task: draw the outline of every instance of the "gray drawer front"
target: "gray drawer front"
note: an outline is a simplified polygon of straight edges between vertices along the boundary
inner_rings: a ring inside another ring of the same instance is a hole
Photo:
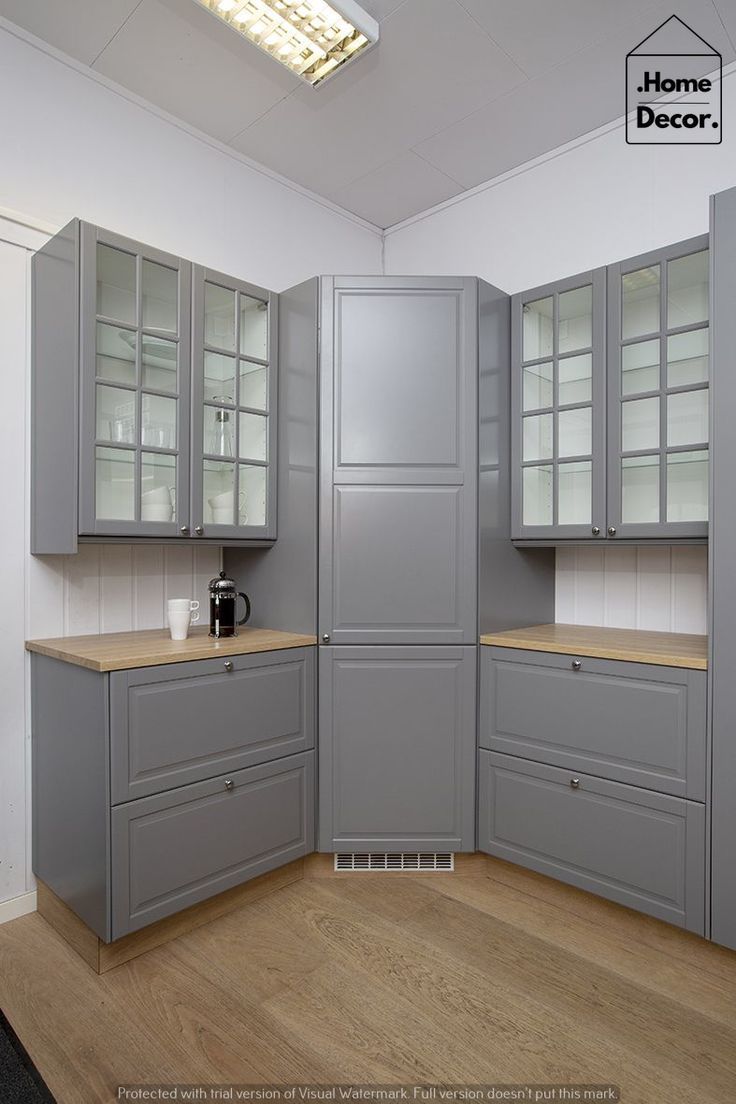
[[[481,647],[481,701],[479,746],[700,801],[705,801],[706,745],[706,672],[580,657],[581,670],[572,669],[573,656]]]
[[[704,805],[580,774],[578,789],[570,787],[571,772],[481,750],[479,754],[479,847],[483,851],[550,876],[703,935],[704,929],[705,893],[704,871],[705,851]]]
[[[112,810],[112,900],[113,940],[289,862],[314,850],[314,783],[313,752],[308,752],[159,795],[119,806]],[[233,782],[232,788],[225,789],[225,776]]]
[[[115,672],[110,675],[112,801],[116,804],[306,750],[314,746],[315,720],[315,680],[313,647]],[[225,662],[233,663],[233,671],[225,671]]]

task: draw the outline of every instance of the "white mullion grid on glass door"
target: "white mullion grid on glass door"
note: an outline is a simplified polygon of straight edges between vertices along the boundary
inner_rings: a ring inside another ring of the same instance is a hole
[[[552,525],[555,528],[558,524],[559,510],[559,464],[558,460],[559,428],[559,292],[555,291],[553,295],[552,346],[552,404],[553,408],[552,427]]]
[[[136,521],[140,521],[142,516],[142,442],[143,438],[142,407],[142,323],[143,316],[142,305],[142,256],[139,252],[136,256],[136,371],[135,375],[136,383],[136,425],[137,431],[135,441],[136,447],[134,465],[134,515]]]
[[[664,260],[660,267],[660,332],[659,336],[660,346],[659,408],[659,461],[660,465],[659,480],[659,524],[667,521],[667,474],[666,470],[667,444],[667,342],[667,313],[668,263]]]

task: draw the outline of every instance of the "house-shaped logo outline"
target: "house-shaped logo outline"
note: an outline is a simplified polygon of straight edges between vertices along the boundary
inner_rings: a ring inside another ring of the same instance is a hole
[[[627,53],[626,58],[626,112],[625,135],[626,143],[633,145],[651,144],[662,145],[704,144],[711,145],[722,143],[722,54],[688,24],[677,15],[673,14],[667,18]],[[698,143],[678,141],[650,143],[629,141],[629,116],[632,110],[629,105],[629,60],[633,57],[679,57],[712,57],[718,61],[713,70],[718,70],[719,132],[717,139],[707,143]],[[676,51],[667,50],[648,52],[640,49],[661,33],[664,28],[673,23],[677,25],[678,31],[684,31],[704,46],[706,50]]]

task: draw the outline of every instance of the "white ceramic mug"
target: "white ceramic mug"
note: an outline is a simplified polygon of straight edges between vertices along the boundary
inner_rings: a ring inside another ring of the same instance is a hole
[[[164,505],[172,505],[175,487],[168,487],[164,485],[159,485],[150,490],[143,493],[141,497],[142,504],[151,505],[155,504]]]
[[[150,503],[146,502],[142,502],[141,507],[141,517],[142,521],[169,522],[173,519],[173,508],[171,505],[161,504],[157,502]]]
[[[235,520],[233,516],[233,496],[231,492],[223,492],[207,499],[211,510],[213,524],[234,524]],[[240,491],[238,498],[238,517],[237,524],[246,524],[247,516],[243,514],[243,507],[246,496],[246,491]]]
[[[172,640],[183,640],[187,638],[190,623],[196,623],[199,619],[199,600],[181,599],[170,599],[167,603],[167,616]]]

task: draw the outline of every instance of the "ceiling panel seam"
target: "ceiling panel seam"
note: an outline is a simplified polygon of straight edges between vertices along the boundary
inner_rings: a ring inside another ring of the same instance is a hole
[[[143,2],[143,0],[138,0],[138,2],[126,18],[115,31],[110,38],[89,64],[92,69],[104,53],[122,30],[127,24]]]
[[[461,0],[455,0],[484,35],[488,37],[493,44],[516,66],[528,80],[530,76],[518,60],[499,42],[492,36],[488,29],[483,26]]]
[[[717,0],[712,0],[716,15],[723,28],[725,34],[733,49],[736,50],[736,42],[729,32],[722,15]]]

